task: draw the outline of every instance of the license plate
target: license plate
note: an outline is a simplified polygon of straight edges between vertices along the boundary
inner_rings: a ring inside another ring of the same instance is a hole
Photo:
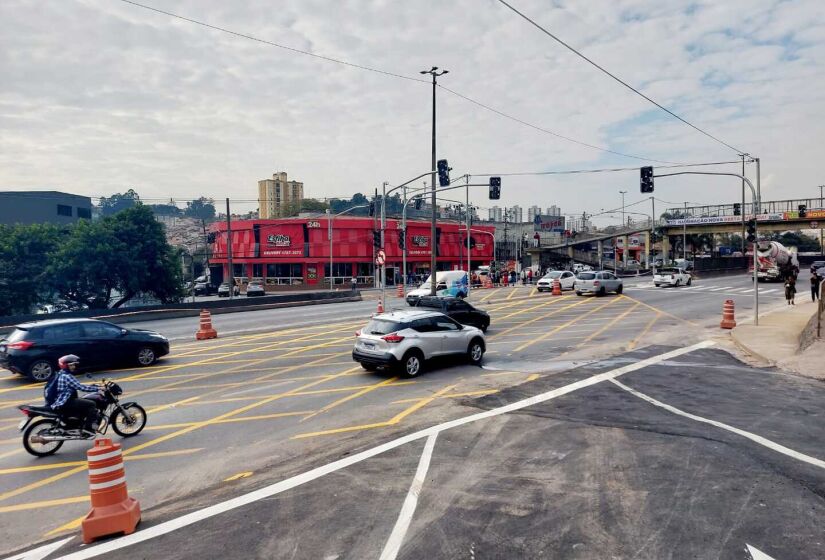
[[[365,343],[363,344],[364,348],[369,349],[371,350],[375,348],[375,344],[369,343]]]
[[[18,429],[19,431],[24,429],[29,420],[30,419],[26,418],[22,420],[21,420],[19,424],[18,425]]]

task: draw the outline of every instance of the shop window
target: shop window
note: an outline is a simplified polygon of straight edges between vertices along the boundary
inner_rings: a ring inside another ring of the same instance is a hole
[[[246,276],[245,271],[245,269],[244,271],[246,265],[243,263],[233,263],[233,276],[236,277],[242,277]]]
[[[263,277],[263,264],[253,264],[253,272],[252,276],[256,278],[260,278]]]
[[[303,283],[303,266],[299,263],[283,263],[271,264],[266,264],[266,283],[270,285],[299,285]]]

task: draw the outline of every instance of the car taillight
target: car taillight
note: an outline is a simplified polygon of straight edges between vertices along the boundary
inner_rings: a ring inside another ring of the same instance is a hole
[[[20,341],[11,343],[6,346],[10,349],[21,350],[26,350],[34,346],[34,343],[29,341]]]
[[[398,333],[393,333],[382,337],[382,341],[383,340],[389,343],[399,343],[404,340],[404,337],[397,334]]]
[[[601,283],[597,280],[593,282],[594,286],[599,286],[600,284]]]

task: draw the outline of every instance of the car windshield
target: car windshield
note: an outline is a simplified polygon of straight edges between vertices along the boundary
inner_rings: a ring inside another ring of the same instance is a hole
[[[398,322],[384,319],[373,319],[368,323],[363,332],[366,334],[379,335],[385,335],[402,329],[402,324]]]
[[[578,278],[582,280],[592,280],[596,277],[595,273],[589,272],[583,272],[578,275]]]
[[[680,273],[680,269],[676,268],[665,268],[660,270],[660,274],[664,275],[665,274],[676,274]]]
[[[561,276],[561,272],[557,271],[554,271],[549,273],[544,277],[546,278],[553,279],[558,278]]]

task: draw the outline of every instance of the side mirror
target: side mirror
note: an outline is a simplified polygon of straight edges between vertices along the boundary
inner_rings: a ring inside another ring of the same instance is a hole
[[[121,333],[120,331],[121,336],[124,336],[128,334],[128,330],[126,329],[121,329]]]

